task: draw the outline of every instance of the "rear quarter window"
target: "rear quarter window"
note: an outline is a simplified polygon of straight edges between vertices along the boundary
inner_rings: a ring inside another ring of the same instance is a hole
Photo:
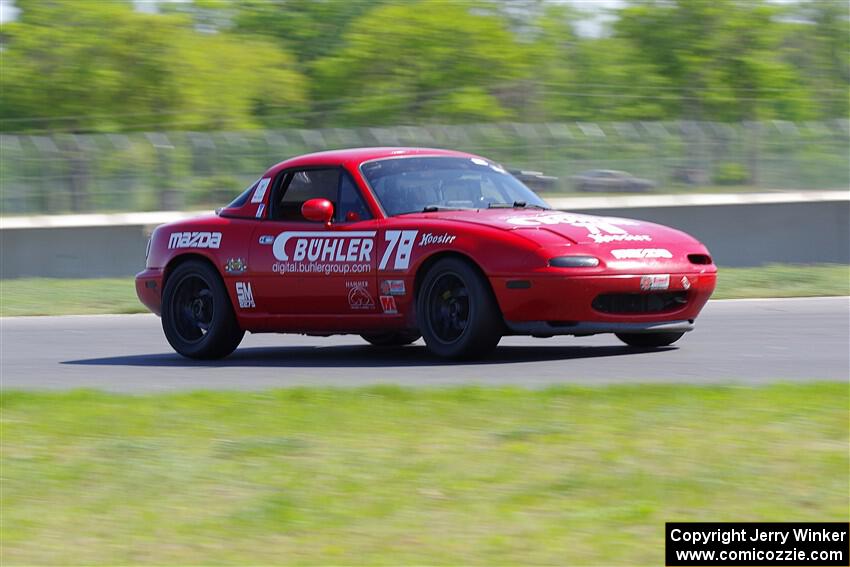
[[[250,196],[257,185],[259,181],[259,179],[254,182],[238,196],[224,208],[240,208],[246,204]]]

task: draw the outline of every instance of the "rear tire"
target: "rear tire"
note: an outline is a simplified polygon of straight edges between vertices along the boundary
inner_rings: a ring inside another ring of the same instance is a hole
[[[401,332],[391,332],[360,335],[363,339],[374,346],[383,347],[392,347],[409,345],[421,337],[418,333],[399,331]]]
[[[244,336],[244,330],[239,328],[226,288],[218,272],[206,262],[191,260],[178,266],[168,278],[163,293],[162,325],[166,338],[175,351],[186,357],[196,359],[217,359],[227,356],[235,350]]]
[[[417,300],[417,316],[419,328],[429,350],[436,355],[444,358],[465,359],[480,357],[492,351],[501,339],[504,322],[487,280],[470,264],[458,258],[444,258],[429,269],[419,289]]]
[[[680,339],[685,334],[682,332],[672,332],[668,333],[616,333],[617,338],[628,345],[636,347],[648,348],[668,346]]]

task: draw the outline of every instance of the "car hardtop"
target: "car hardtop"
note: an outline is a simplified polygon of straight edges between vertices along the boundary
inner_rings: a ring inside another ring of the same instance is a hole
[[[485,159],[476,155],[458,151],[434,148],[412,147],[364,147],[324,151],[297,156],[278,163],[267,170],[266,176],[272,176],[285,169],[305,167],[338,166],[347,166],[351,169],[357,169],[362,163],[380,159],[410,157],[415,156],[473,158]]]
[[[331,150],[301,155],[282,161],[267,169],[259,179],[228,205],[216,210],[221,217],[250,219],[261,218],[256,213],[256,203],[249,200],[249,196],[254,187],[263,179],[273,180],[282,172],[287,170],[305,168],[343,167],[356,174],[361,164],[374,160],[413,157],[448,157],[472,159],[484,159],[477,155],[447,149],[415,147],[364,147],[358,148]],[[368,193],[363,196],[368,201],[375,201]],[[376,210],[381,209],[375,200]],[[384,215],[376,212],[378,219]]]

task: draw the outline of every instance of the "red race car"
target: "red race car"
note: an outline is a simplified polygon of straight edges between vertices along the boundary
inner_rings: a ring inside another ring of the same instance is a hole
[[[363,148],[302,155],[275,165],[226,207],[211,215],[157,227],[150,240],[145,270],[135,277],[138,298],[161,319],[166,338],[177,352],[191,358],[220,358],[234,351],[246,331],[318,335],[357,334],[376,346],[404,345],[423,337],[429,350],[442,357],[461,358],[481,356],[492,350],[504,335],[550,336],[613,333],[627,344],[643,348],[669,345],[693,328],[695,319],[715,288],[716,269],[706,247],[687,234],[662,226],[627,219],[588,216],[554,210],[499,165],[479,156],[447,150],[412,148]]]

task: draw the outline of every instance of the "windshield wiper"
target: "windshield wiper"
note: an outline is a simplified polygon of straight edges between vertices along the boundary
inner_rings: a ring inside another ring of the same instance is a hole
[[[430,212],[447,211],[468,210],[470,209],[459,207],[451,207],[435,205],[428,205],[423,208],[421,212]]]
[[[539,205],[529,205],[524,201],[515,201],[511,204],[507,203],[490,203],[487,207],[493,209],[502,208],[534,208],[543,210],[547,210],[549,208]]]

